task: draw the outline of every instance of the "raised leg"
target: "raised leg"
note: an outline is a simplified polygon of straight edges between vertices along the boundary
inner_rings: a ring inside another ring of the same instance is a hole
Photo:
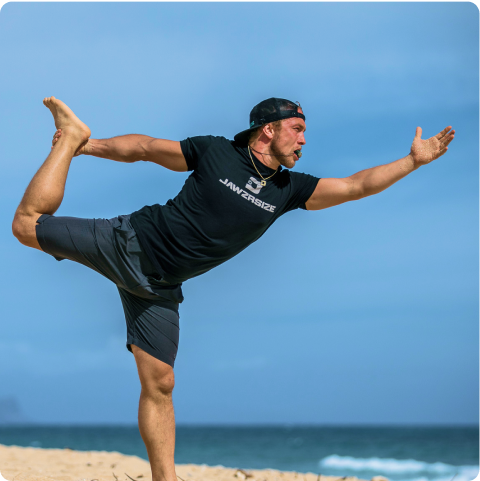
[[[12,226],[13,233],[22,244],[41,250],[36,237],[35,229],[36,221],[41,214],[53,214],[59,207],[63,199],[65,184],[71,160],[77,149],[90,137],[90,129],[78,119],[68,106],[54,97],[44,98],[43,103],[49,108],[54,118],[55,126],[62,131],[62,135],[43,164],[33,178],[27,188],[20,204],[16,211]]]
[[[175,423],[172,399],[172,393],[174,386],[174,372],[171,366],[155,358],[133,344],[131,347],[136,361],[142,389],[140,397],[138,419],[140,433],[146,446],[152,472],[152,481],[178,481],[176,477],[174,460],[175,438]]]

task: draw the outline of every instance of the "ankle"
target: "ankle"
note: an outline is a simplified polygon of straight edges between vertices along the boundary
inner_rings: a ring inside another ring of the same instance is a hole
[[[73,129],[69,131],[69,130],[65,129],[62,133],[62,135],[57,142],[55,146],[56,147],[60,145],[65,146],[72,148],[75,152],[88,140],[85,136],[78,132]]]
[[[156,474],[152,475],[152,481],[181,481],[175,474],[173,475],[165,475],[162,473],[158,473],[160,474]]]

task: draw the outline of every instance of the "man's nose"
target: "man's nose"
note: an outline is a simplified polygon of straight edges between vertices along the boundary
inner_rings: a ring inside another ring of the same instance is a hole
[[[303,132],[302,132],[300,137],[299,142],[301,145],[305,145],[306,143],[305,137]]]

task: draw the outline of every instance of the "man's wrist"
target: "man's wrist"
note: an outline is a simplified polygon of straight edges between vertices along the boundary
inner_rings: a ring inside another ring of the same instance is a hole
[[[414,159],[413,155],[410,152],[406,157],[409,167],[410,165],[411,171],[417,170],[420,166],[420,164],[417,164]]]
[[[94,145],[95,139],[88,138],[87,143],[84,145],[81,153],[85,155],[93,155]]]

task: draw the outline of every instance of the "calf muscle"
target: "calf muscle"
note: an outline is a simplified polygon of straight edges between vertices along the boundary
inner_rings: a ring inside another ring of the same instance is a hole
[[[43,214],[54,214],[59,207],[63,199],[65,184],[71,160],[77,146],[69,141],[66,135],[52,151],[35,175],[29,184],[15,214],[12,226],[12,230],[15,237],[24,245],[36,248],[41,250],[36,237],[35,225],[38,218]]]
[[[42,213],[53,215],[59,207],[63,199],[66,180],[72,158],[79,146],[86,142],[90,134],[90,129],[76,117],[74,113],[60,100],[51,97],[44,99],[44,104],[51,110],[57,129],[62,129],[62,135],[40,168],[30,182],[16,211],[12,225],[12,230],[15,237],[23,244],[30,247],[41,249],[36,237],[36,222]]]

